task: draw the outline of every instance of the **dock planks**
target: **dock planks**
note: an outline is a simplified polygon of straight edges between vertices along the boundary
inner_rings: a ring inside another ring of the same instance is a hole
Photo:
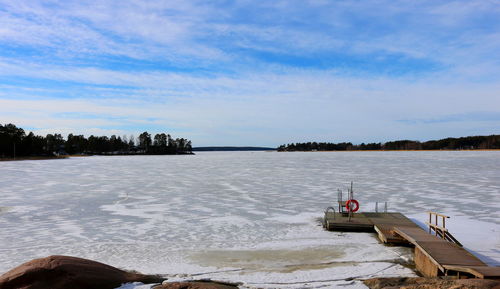
[[[425,231],[420,227],[401,213],[355,213],[349,222],[348,216],[337,213],[329,212],[325,213],[324,226],[327,230],[336,231],[360,231],[371,232],[375,231],[382,242],[392,244],[396,244],[409,243],[415,246],[415,261],[417,269],[426,276],[433,277],[440,275],[457,274],[471,275],[478,278],[491,278],[500,279],[500,267],[490,267],[475,256],[457,244],[442,239]]]
[[[445,269],[449,271],[462,272],[470,273],[470,274],[482,279],[499,279],[500,273],[500,267],[480,266],[466,266],[448,265],[444,265]]]
[[[400,243],[405,241],[393,232],[394,227],[409,227],[420,228],[416,224],[401,213],[373,213],[369,212],[365,213],[358,213],[354,214],[350,222],[348,217],[337,213],[328,212],[325,216],[324,226],[327,230],[336,231],[360,231],[371,232],[375,231],[379,234],[379,238],[385,243]]]

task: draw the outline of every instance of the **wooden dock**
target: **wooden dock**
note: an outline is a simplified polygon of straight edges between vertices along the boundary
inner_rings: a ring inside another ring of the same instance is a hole
[[[431,234],[420,227],[401,213],[354,213],[350,219],[346,214],[335,213],[332,211],[327,211],[324,218],[323,225],[326,229],[331,231],[370,232],[376,232],[379,238],[383,243],[390,244],[409,244],[415,246],[415,262],[417,270],[425,276],[430,277],[435,277],[441,275],[464,277],[469,277],[495,279],[500,279],[500,267],[490,267],[475,256],[456,243],[448,241],[441,237],[437,236],[440,231],[436,231],[436,235]]]

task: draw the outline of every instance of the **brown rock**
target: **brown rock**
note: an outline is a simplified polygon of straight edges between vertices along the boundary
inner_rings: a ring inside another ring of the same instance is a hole
[[[418,277],[414,278],[376,278],[365,280],[363,283],[371,289],[432,289],[436,288],[445,289],[500,289],[500,280],[476,279],[459,279],[437,278],[429,278]]]
[[[75,257],[63,256],[50,256],[45,258],[35,259],[19,266],[11,270],[0,276],[0,289],[65,289],[69,288],[74,289],[110,289],[118,287],[123,283],[132,282],[155,283],[160,282],[165,279],[154,275],[146,275],[128,272],[119,269],[108,265],[90,260]]]
[[[228,283],[213,281],[205,281],[199,280],[201,281],[178,282],[165,282],[161,285],[156,286],[151,289],[236,289],[239,287],[235,284]]]

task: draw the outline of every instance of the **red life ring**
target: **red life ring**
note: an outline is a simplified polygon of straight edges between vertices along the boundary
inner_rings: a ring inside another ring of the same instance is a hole
[[[348,200],[345,205],[346,208],[348,212],[352,210],[352,212],[355,212],[359,210],[359,202],[357,200],[353,199],[352,200]],[[354,204],[354,208],[351,209],[351,203]]]

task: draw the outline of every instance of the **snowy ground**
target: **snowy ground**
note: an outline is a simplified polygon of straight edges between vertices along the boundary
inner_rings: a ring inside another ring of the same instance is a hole
[[[345,286],[349,288],[365,288],[357,279],[379,276],[414,276],[413,271],[406,267],[413,256],[410,248],[381,246],[373,234],[325,232],[319,223],[323,210],[335,201],[337,187],[345,190],[350,180],[354,181],[355,197],[361,202],[361,210],[373,211],[375,201],[389,201],[389,210],[401,212],[421,223],[427,220],[426,211],[433,210],[450,215],[446,226],[466,247],[491,266],[500,264],[500,152],[352,152],[310,153],[241,152],[221,153],[210,152],[189,156],[150,156],[74,158],[63,160],[0,162],[0,250],[3,260],[0,264],[0,274],[28,260],[53,254],[72,255],[92,259],[123,268],[164,275],[172,279],[207,278],[243,282],[246,287],[260,287],[311,288]]]

